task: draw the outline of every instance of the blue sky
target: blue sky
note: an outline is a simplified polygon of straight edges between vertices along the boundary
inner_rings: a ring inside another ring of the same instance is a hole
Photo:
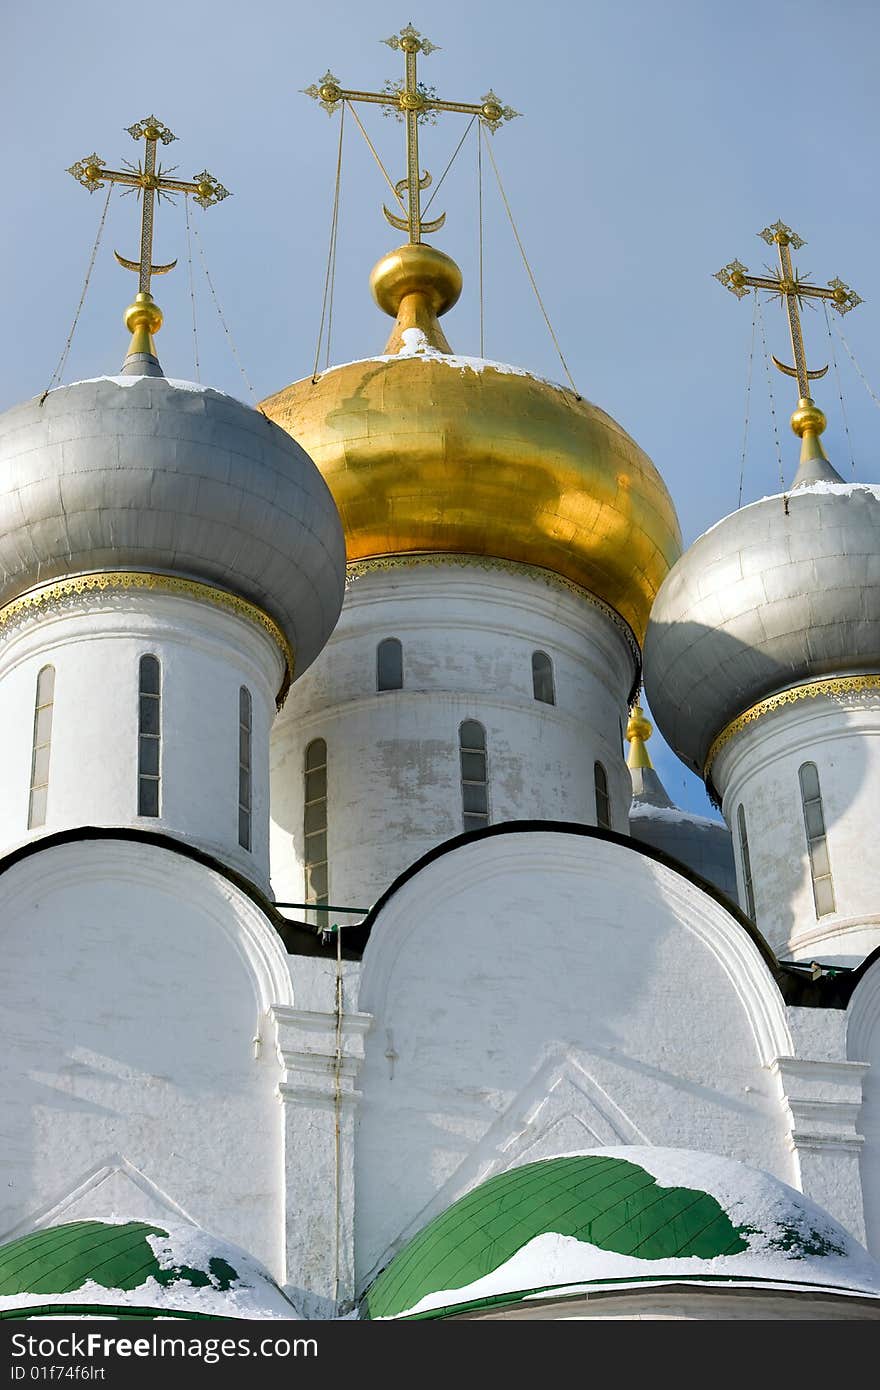
[[[735,256],[758,272],[771,254],[755,234],[780,216],[808,241],[797,262],[820,284],[839,274],[866,302],[840,323],[869,381],[880,396],[880,259],[877,254],[877,74],[880,69],[880,8],[870,0],[710,3],[706,0],[555,2],[448,0],[443,5],[351,2],[153,0],[148,8],[81,0],[75,5],[51,2],[7,10],[3,113],[6,214],[0,232],[7,285],[0,409],[44,389],[65,343],[100,216],[103,194],[88,195],[64,170],[94,149],[112,166],[137,152],[124,127],[155,111],[180,137],[165,155],[186,178],[207,166],[235,195],[207,213],[193,209],[215,290],[256,399],[312,370],[327,252],[338,124],[299,91],[331,67],[346,86],[372,88],[401,72],[401,57],[379,43],[410,20],[440,48],[421,62],[422,78],[449,99],[475,101],[491,86],[524,116],[501,129],[492,144],[535,275],[578,388],[613,414],[652,456],[674,496],[687,542],[737,505],[752,307],[723,291],[711,274]],[[347,122],[331,360],[344,361],[381,351],[388,325],[369,297],[366,278],[375,259],[399,240],[380,214],[386,186],[353,123]],[[528,283],[485,160],[486,354],[558,379],[562,371]],[[119,319],[135,285],[111,254],[137,256],[138,222],[135,200],[115,197],[66,373],[67,381],[117,369],[127,342]],[[478,352],[476,150],[469,138],[431,211],[446,210],[448,224],[435,238],[463,267],[466,292],[444,323],[455,350]],[[844,476],[875,480],[879,415],[835,335],[849,434],[845,433],[834,367],[815,393],[829,417],[826,448]],[[157,344],[169,375],[193,376],[193,337],[183,207],[161,207],[154,255],[180,266],[153,286],[167,318]],[[759,340],[753,375],[743,500],[778,490],[779,472]],[[195,254],[195,287],[202,379],[249,400]],[[449,117],[423,132],[422,161],[438,178],[464,130],[466,117]],[[651,748],[671,796],[695,809],[707,809],[702,789],[655,737]],[[361,114],[394,179],[404,173],[402,128],[373,107]],[[786,478],[793,475],[798,447],[786,424],[795,392],[773,371]],[[829,344],[822,312],[806,315],[810,365],[828,361]],[[782,313],[771,304],[764,311],[769,351],[790,358]]]

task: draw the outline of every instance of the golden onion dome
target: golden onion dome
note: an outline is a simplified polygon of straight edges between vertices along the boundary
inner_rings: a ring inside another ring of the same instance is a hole
[[[380,260],[370,279],[375,300],[397,319],[384,355],[335,367],[289,386],[262,402],[263,411],[297,440],[317,464],[333,495],[343,521],[349,562],[398,555],[467,554],[523,563],[555,572],[603,599],[630,625],[641,643],[655,593],[681,551],[681,535],[672,499],[651,460],[611,417],[573,392],[506,365],[452,355],[437,318],[460,296],[462,274],[452,260],[434,247],[407,245]]]

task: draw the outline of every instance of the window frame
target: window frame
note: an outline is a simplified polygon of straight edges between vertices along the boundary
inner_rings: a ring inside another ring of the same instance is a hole
[[[45,827],[48,805],[49,770],[51,757],[51,746],[54,715],[56,670],[51,662],[42,666],[36,675],[31,766],[29,786],[27,830],[38,829]],[[42,778],[37,780],[38,755],[45,750],[45,766]],[[45,690],[40,687],[49,682],[48,699]],[[38,737],[41,733],[45,736],[38,741]]]
[[[746,814],[744,804],[740,803],[737,813],[737,824],[740,846],[740,856],[743,885],[746,899],[745,910],[752,921],[756,921],[756,912],[754,892],[754,884],[751,863]]]
[[[613,829],[611,810],[611,800],[608,782],[607,770],[602,762],[597,759],[594,763],[594,795],[597,827],[609,830]],[[604,818],[600,805],[600,796],[604,803]],[[600,784],[600,774],[602,779]]]
[[[537,648],[532,654],[531,660],[533,699],[538,702],[554,707],[556,706],[555,674],[553,661],[547,652]],[[549,698],[545,695],[539,693],[539,681],[545,679],[549,682]]]
[[[137,816],[156,820],[162,816],[162,756],[163,680],[161,659],[154,653],[146,651],[138,659],[138,736],[137,767]],[[156,690],[145,689],[145,671],[150,670],[146,663],[154,663],[156,675]],[[153,707],[145,702],[155,701],[156,715],[145,719],[146,710]],[[155,756],[145,757],[146,749],[155,746]],[[155,761],[156,772],[144,770]],[[155,730],[147,729],[145,725],[154,722],[156,726]],[[155,809],[151,809],[153,802],[152,788],[155,788]]]
[[[806,761],[798,768],[798,778],[804,827],[814,904],[817,920],[835,913],[837,909],[821,786],[818,769],[816,762]],[[805,774],[815,774],[815,794],[808,796],[805,784]],[[817,857],[820,852],[827,867],[823,872],[817,872]],[[810,820],[817,818],[821,828],[818,832],[810,830]],[[831,906],[821,906],[820,900],[827,891]]]
[[[458,743],[463,832],[467,833],[486,828],[490,823],[488,750],[485,726],[476,719],[468,718],[460,722],[458,729]],[[482,759],[482,778],[464,776],[468,766],[465,761],[466,757],[471,758],[478,757]],[[464,743],[465,729],[470,727],[479,731],[480,746]],[[481,802],[484,809],[480,810],[468,806],[468,800]]]
[[[382,638],[376,647],[376,687],[377,693],[385,693],[404,689],[403,646],[401,639],[393,636]],[[383,652],[386,653],[396,651],[397,668],[395,673],[398,679],[396,684],[383,683],[382,668]]]
[[[309,741],[304,751],[303,760],[303,847],[304,901],[316,908],[328,907],[329,903],[328,794],[328,749],[326,739],[316,738]],[[310,876],[312,871],[323,869],[324,892],[313,892]],[[307,912],[308,919],[315,925],[326,925],[328,913],[312,909]],[[315,784],[324,788],[319,795],[309,795],[309,777],[322,772],[324,777],[316,780]],[[316,806],[319,810],[318,820],[324,822],[315,828],[313,819],[310,827],[310,811],[313,817]],[[320,756],[323,760],[316,760],[312,750],[323,749]],[[322,850],[322,857],[316,857],[310,850]],[[322,807],[324,816],[319,815]]]
[[[250,854],[253,850],[252,821],[253,797],[252,762],[253,718],[253,699],[248,687],[243,684],[239,687],[238,752],[238,845]]]

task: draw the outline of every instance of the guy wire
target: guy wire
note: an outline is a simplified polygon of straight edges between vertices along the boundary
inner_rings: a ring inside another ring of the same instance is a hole
[[[742,507],[742,501],[744,482],[744,474],[750,418],[750,397],[752,378],[754,349],[755,345],[758,297],[757,290],[753,290],[754,299],[750,349],[748,363],[746,392],[744,430],[739,483],[738,502],[738,508]]]
[[[836,352],[832,335],[827,303],[823,300],[822,305],[825,318],[827,331],[835,373],[843,422],[849,448],[852,475],[855,476],[855,463],[853,446],[844,399]]]
[[[582,399],[570,372],[542,299],[533,273],[524,249],[503,185],[490,142],[487,142],[487,148],[505,208],[527,273],[552,340],[566,375],[578,400]]]
[[[345,111],[348,103],[344,102],[340,124],[332,216],[320,322],[312,378],[313,385],[318,381],[318,369],[329,300],[330,308],[330,320],[327,333],[327,362],[329,366],[330,336],[332,321],[332,286],[335,280],[336,245],[340,196]]]
[[[779,437],[774,395],[772,389],[772,379],[770,369],[770,361],[766,343],[766,338],[763,317],[759,297],[756,290],[755,296],[758,321],[760,327],[769,399],[772,424],[775,443],[781,488],[782,492],[785,493],[785,482],[781,447]]]
[[[65,345],[58,363],[46,388],[40,397],[39,404],[42,406],[54,385],[61,380],[87,292],[103,232],[114,184],[110,182],[107,189],[107,193],[95,241],[92,250],[79,301]]]
[[[191,249],[191,235],[189,209],[189,193],[184,193],[188,272],[192,314],[192,321],[194,348],[195,378],[197,382],[201,384],[199,352],[197,330],[196,310],[193,269]]]

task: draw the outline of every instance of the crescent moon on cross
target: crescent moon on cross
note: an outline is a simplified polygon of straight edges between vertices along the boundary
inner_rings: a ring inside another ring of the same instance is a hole
[[[784,374],[792,378],[797,379],[797,373],[796,369],[788,366],[777,359],[775,355],[771,354],[772,360],[777,369]],[[825,376],[829,369],[829,364],[827,364],[820,369],[808,370],[806,374],[808,379],[812,380],[819,379]]]
[[[115,250],[114,255],[121,266],[135,273],[139,273],[141,268],[139,262],[132,261],[123,257]],[[170,263],[161,265],[151,265],[150,269],[150,273],[155,275],[167,273],[175,268],[177,264],[177,258]]]

